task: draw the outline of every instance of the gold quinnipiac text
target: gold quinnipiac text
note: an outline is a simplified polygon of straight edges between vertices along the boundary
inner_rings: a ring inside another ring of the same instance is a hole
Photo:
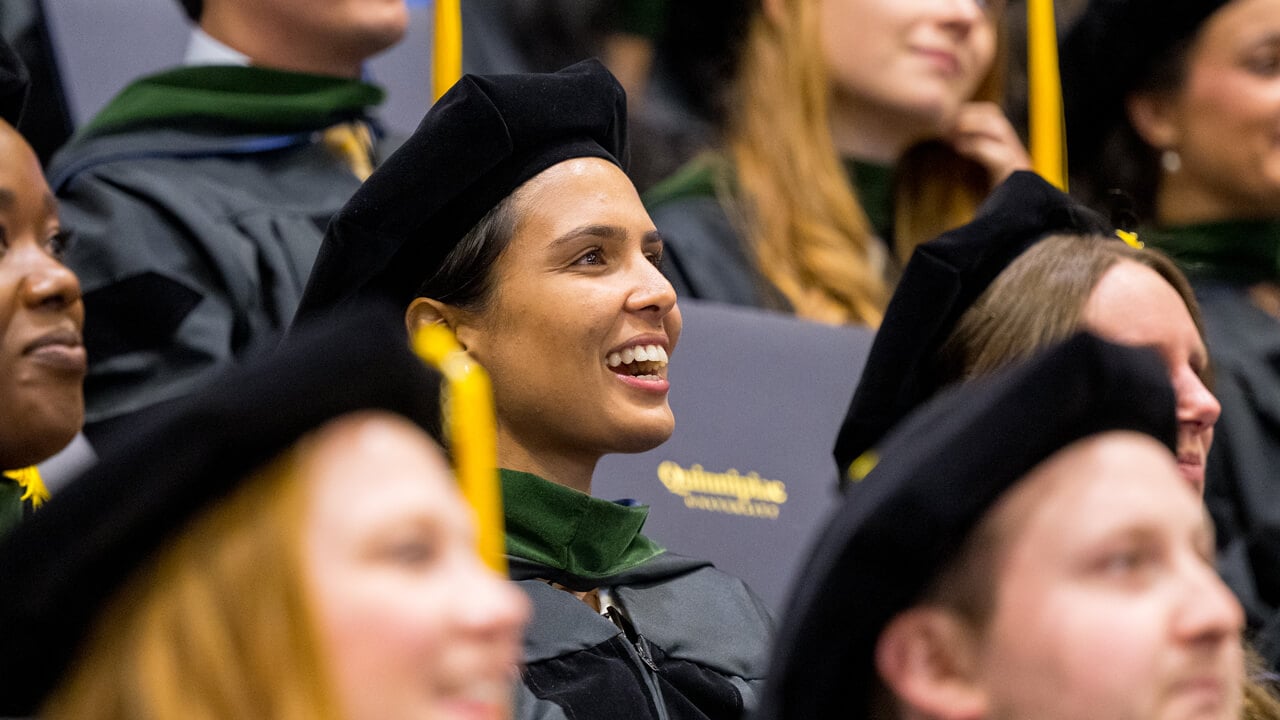
[[[786,485],[781,481],[762,478],[756,471],[742,473],[735,469],[718,472],[707,471],[698,463],[686,468],[673,461],[663,461],[657,469],[658,478],[670,492],[682,497],[687,508],[771,520],[776,519],[787,499]]]

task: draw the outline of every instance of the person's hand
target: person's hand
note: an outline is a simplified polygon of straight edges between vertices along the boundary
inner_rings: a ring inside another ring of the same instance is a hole
[[[947,140],[959,154],[980,164],[988,170],[993,188],[1015,171],[1031,168],[1030,158],[1019,137],[1000,107],[992,102],[969,102],[962,106]]]

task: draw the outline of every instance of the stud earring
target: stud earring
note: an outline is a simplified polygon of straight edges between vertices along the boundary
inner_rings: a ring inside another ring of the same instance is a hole
[[[1162,167],[1165,172],[1169,174],[1173,174],[1178,172],[1182,166],[1182,162],[1179,154],[1176,150],[1170,149],[1166,149],[1161,154],[1160,158]]]

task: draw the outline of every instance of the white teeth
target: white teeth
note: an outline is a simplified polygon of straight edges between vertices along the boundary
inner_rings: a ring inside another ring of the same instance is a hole
[[[607,365],[611,368],[616,368],[624,364],[630,364],[634,362],[654,362],[666,365],[669,360],[668,352],[663,347],[656,345],[647,345],[630,347],[619,351],[610,353],[606,358]]]

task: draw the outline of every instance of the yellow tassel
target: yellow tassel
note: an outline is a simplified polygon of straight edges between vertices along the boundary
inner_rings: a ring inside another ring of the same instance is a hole
[[[486,371],[466,353],[448,328],[440,324],[430,324],[417,329],[412,338],[413,348],[424,361],[441,372],[446,381],[446,392],[442,395],[446,432],[455,463],[455,471],[463,494],[475,512],[478,532],[478,550],[483,562],[501,574],[506,575],[505,534],[500,481],[497,466],[496,422],[490,381]]]
[[[51,497],[45,485],[36,466],[31,466],[23,469],[3,472],[4,476],[13,480],[25,490],[20,499],[29,502],[34,509],[38,509]]]
[[[1053,0],[1027,0],[1027,11],[1029,107],[1029,129],[1030,151],[1034,170],[1046,180],[1063,191],[1067,191],[1066,152],[1057,38],[1054,13]]]
[[[432,70],[433,98],[438,100],[462,76],[462,35],[461,4],[460,0],[435,0],[433,60]]]
[[[878,454],[873,450],[868,450],[853,461],[850,466],[847,473],[847,478],[853,482],[859,482],[866,478],[879,462]]]
[[[1128,245],[1136,249],[1143,249],[1146,245],[1141,241],[1140,241],[1136,232],[1121,230],[1116,230],[1115,233],[1118,237]]]

